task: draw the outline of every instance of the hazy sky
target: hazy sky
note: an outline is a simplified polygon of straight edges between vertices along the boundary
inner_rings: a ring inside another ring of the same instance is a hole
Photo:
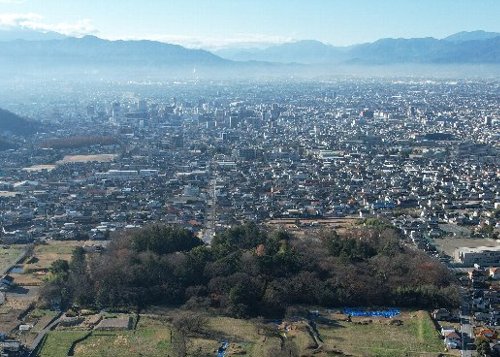
[[[304,39],[316,39],[336,45],[345,45],[371,41],[386,37],[420,37],[431,36],[440,38],[459,31],[480,29],[500,32],[500,0],[148,0],[0,0],[0,26],[5,27],[21,26],[40,29],[53,30],[69,34],[92,34],[106,38],[144,38],[161,40],[196,47],[214,48],[232,45],[249,45]]]

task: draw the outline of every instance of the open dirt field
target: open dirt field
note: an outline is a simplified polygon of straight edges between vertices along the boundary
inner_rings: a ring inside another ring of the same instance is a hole
[[[75,247],[84,245],[84,241],[50,241],[45,244],[38,244],[34,246],[33,255],[31,258],[27,258],[24,264],[20,265],[22,271],[11,274],[17,284],[26,287],[40,285],[42,282],[47,270],[54,261],[59,259],[70,260],[73,251]]]
[[[49,172],[55,169],[56,167],[56,165],[36,165],[28,167],[22,169],[25,171],[30,172],[37,172],[45,170]]]
[[[97,154],[95,155],[69,155],[65,156],[62,160],[58,161],[56,164],[81,163],[94,162],[112,162],[119,155],[113,154]]]
[[[265,225],[271,229],[284,229],[295,234],[299,237],[303,236],[314,231],[329,230],[336,230],[339,234],[350,228],[356,226],[360,219],[356,217],[339,217],[337,218],[313,219],[275,219],[267,221]]]
[[[472,247],[472,248],[481,246],[494,247],[500,245],[500,241],[496,241],[492,239],[485,239],[453,237],[447,237],[440,239],[435,239],[434,242],[437,246],[438,250],[443,251],[448,255],[453,256],[456,249],[460,247]]]

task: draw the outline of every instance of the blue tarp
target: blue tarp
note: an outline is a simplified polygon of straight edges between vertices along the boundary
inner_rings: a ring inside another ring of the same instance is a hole
[[[218,349],[217,353],[217,357],[224,357],[227,349],[229,345],[230,344],[226,341],[223,341],[221,345]]]
[[[357,309],[346,308],[343,310],[344,314],[349,315],[353,317],[380,317],[391,318],[400,314],[402,312],[398,309],[392,309],[384,310],[372,311]]]

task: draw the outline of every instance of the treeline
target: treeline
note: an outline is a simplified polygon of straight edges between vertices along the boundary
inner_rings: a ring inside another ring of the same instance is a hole
[[[284,231],[267,233],[252,223],[229,229],[216,236],[209,247],[189,231],[170,226],[153,226],[133,232],[124,232],[114,238],[105,252],[88,254],[78,247],[69,263],[55,262],[49,280],[42,289],[42,300],[47,304],[91,306],[96,308],[113,307],[141,308],[152,304],[171,305],[186,305],[192,308],[215,308],[234,316],[274,316],[283,314],[288,306],[298,304],[329,306],[390,306],[427,308],[456,306],[458,299],[452,276],[443,265],[418,252],[404,248],[393,230],[385,228],[366,228],[354,229],[339,237],[334,231],[299,239]]]
[[[117,138],[110,136],[72,136],[72,137],[52,139],[44,141],[41,146],[45,148],[62,149],[80,148],[85,147],[97,145],[105,146],[108,145],[114,145],[119,144],[119,140]]]

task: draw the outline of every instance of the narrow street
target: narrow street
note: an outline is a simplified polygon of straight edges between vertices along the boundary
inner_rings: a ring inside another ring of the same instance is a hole
[[[460,330],[462,342],[461,357],[473,357],[473,351],[466,348],[469,343],[473,342],[473,331],[471,323],[470,308],[470,301],[467,293],[467,289],[463,287],[460,288],[461,302],[460,327]]]
[[[208,191],[209,197],[208,197],[206,213],[205,222],[205,227],[202,234],[202,239],[206,244],[210,244],[212,240],[215,233],[216,211],[216,183],[217,181],[215,177],[210,180]]]

